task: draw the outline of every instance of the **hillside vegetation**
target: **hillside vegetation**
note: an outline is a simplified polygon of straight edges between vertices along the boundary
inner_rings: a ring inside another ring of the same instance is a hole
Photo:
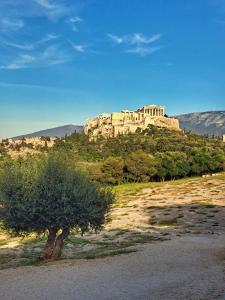
[[[225,145],[219,138],[211,138],[194,134],[175,131],[164,129],[160,129],[150,125],[146,130],[132,134],[120,136],[106,140],[101,138],[95,141],[89,141],[86,135],[73,133],[71,136],[56,140],[53,149],[56,151],[67,151],[77,164],[81,168],[89,173],[92,179],[108,184],[119,184],[127,182],[142,182],[172,180],[189,176],[201,175],[225,170]]]
[[[220,138],[212,138],[191,133],[185,133],[177,131],[165,129],[160,129],[150,125],[145,131],[138,131],[134,134],[122,135],[115,138],[106,139],[100,138],[95,141],[89,141],[87,136],[81,133],[73,133],[72,135],[61,138],[52,139],[49,137],[44,137],[32,139],[24,138],[15,141],[5,140],[0,144],[0,155],[3,157],[9,155],[13,157],[31,155],[46,155],[48,151],[66,152],[76,167],[88,173],[91,179],[105,184],[116,185],[129,182],[143,182],[172,180],[187,177],[219,172],[225,170],[225,145]]]

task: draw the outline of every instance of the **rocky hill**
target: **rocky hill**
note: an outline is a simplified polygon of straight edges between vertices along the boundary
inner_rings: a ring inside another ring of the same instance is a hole
[[[83,126],[77,125],[66,125],[62,126],[50,129],[43,130],[28,134],[15,137],[12,138],[15,139],[25,138],[36,137],[42,137],[40,136],[48,137],[46,136],[53,137],[63,137],[66,135],[70,135],[76,131],[77,133],[81,133],[83,130]]]
[[[184,127],[187,131],[191,131],[195,133],[202,134],[216,135],[220,136],[225,133],[225,111],[208,111],[210,112],[192,113],[175,116],[178,118],[180,122],[180,127],[184,129]]]

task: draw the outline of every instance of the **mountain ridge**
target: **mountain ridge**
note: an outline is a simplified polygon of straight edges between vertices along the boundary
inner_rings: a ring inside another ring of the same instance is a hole
[[[225,110],[220,110],[218,111],[213,111],[199,112],[187,113],[174,116],[176,118],[180,121],[180,126],[181,128],[194,133],[201,134],[215,135],[222,136],[225,132]],[[31,133],[26,134],[13,137],[12,139],[16,139],[32,137],[50,136],[51,137],[63,137],[66,135],[70,135],[75,132],[79,133],[83,132],[83,126],[79,125],[67,124],[69,125],[58,126],[58,127],[42,130]]]
[[[78,125],[68,124],[69,125],[65,125],[43,130],[38,131],[31,133],[26,134],[13,137],[12,139],[16,139],[34,137],[48,136],[51,137],[63,137],[66,135],[70,135],[76,131],[77,133],[81,133],[83,131],[83,127],[82,125]]]
[[[200,134],[204,134],[222,136],[225,132],[225,112],[224,110],[221,110],[217,111],[196,112],[184,114],[174,116],[179,119],[180,123],[180,127],[185,130]]]

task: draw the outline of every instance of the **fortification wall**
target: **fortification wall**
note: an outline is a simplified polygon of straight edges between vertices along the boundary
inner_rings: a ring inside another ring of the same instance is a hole
[[[161,109],[155,109],[158,106],[154,106],[154,111],[156,111],[156,115],[152,116],[152,111],[148,108],[152,106],[147,106],[147,113],[143,113],[139,110],[135,112],[125,111],[109,114],[101,114],[96,118],[89,120],[86,124],[84,129],[84,133],[88,135],[90,139],[95,139],[99,136],[103,136],[105,138],[115,137],[120,134],[124,135],[130,133],[136,133],[137,128],[146,129],[149,125],[153,125],[162,128],[167,128],[175,130],[180,130],[179,124],[179,120],[177,119],[165,117],[162,114],[165,108],[159,107]],[[161,115],[158,116],[157,114],[161,114]]]

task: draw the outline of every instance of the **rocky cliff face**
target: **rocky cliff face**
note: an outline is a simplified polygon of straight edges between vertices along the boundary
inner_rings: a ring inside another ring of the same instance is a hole
[[[138,129],[145,130],[149,125],[153,125],[157,127],[170,129],[175,130],[180,130],[179,124],[179,120],[174,118],[168,118],[163,116],[153,117],[147,116],[143,116],[143,120],[138,120],[138,118],[126,119],[124,116],[123,119],[118,119],[117,121],[113,120],[111,115],[103,118],[100,114],[99,117],[92,119],[88,121],[84,128],[84,133],[89,136],[89,140],[94,140],[101,135],[104,139],[105,138],[115,137],[119,135],[125,135],[131,133],[135,133]]]
[[[176,116],[176,118],[178,118],[180,122],[180,126],[183,130],[184,128],[188,131],[191,131],[195,133],[202,134],[216,135],[220,136],[224,134],[225,134],[225,111],[208,111],[210,112],[193,113]]]

